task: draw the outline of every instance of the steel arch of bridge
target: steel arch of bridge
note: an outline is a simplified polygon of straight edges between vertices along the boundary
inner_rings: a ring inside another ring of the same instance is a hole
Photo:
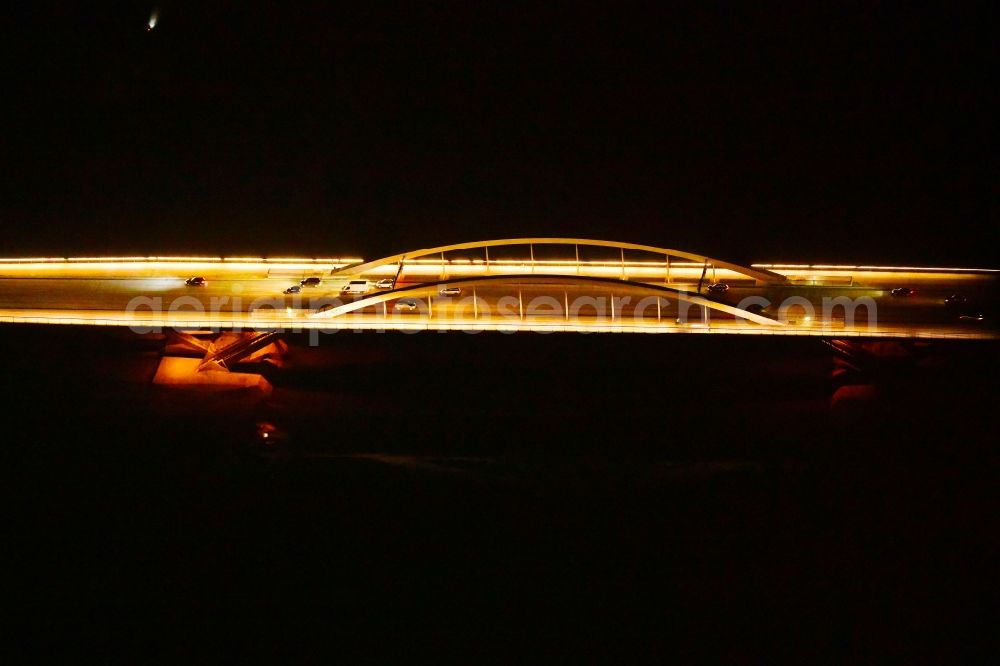
[[[519,280],[548,281],[565,280],[567,276],[549,275],[516,274],[455,278],[422,283],[395,290],[376,292],[351,302],[310,314],[311,318],[334,318],[389,301],[410,297],[435,296],[443,286],[472,286],[488,282],[499,282]],[[716,302],[689,292],[671,287],[605,277],[583,276],[571,276],[573,284],[606,284],[648,292],[652,295],[662,294],[664,298],[671,297],[687,303],[732,315],[762,325],[775,327],[785,325],[785,323],[723,303]]]
[[[747,276],[755,280],[767,283],[787,281],[785,276],[764,269],[748,267],[690,252],[639,244],[611,241],[574,238],[538,238],[518,238],[468,242],[411,251],[337,269],[332,274],[361,274],[385,265],[399,264],[401,270],[407,261],[435,255],[442,255],[446,252],[460,250],[484,248],[487,256],[486,267],[489,267],[488,248],[492,247],[514,245],[558,245],[589,246],[621,249],[624,263],[624,250],[636,250],[664,256],[669,267],[669,257],[675,257],[733,271]],[[532,256],[531,263],[536,262]]]

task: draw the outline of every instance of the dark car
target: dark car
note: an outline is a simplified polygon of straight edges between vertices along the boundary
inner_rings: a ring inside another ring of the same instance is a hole
[[[960,308],[965,306],[968,304],[968,300],[965,296],[958,294],[952,294],[945,299],[944,304],[950,308]]]
[[[300,285],[306,287],[315,286],[319,286],[321,283],[321,278],[317,277],[309,277],[300,281]]]
[[[185,283],[187,286],[191,286],[202,287],[207,285],[207,280],[203,277],[192,277],[186,280]]]
[[[293,285],[283,290],[283,294],[297,294],[301,292],[301,287],[298,285]]]
[[[890,292],[891,296],[896,297],[907,297],[911,296],[915,291],[906,287],[899,287],[891,290]]]
[[[417,310],[418,306],[417,302],[413,299],[406,298],[408,299],[402,299],[396,302],[394,308],[403,311],[413,311]]]
[[[718,283],[711,284],[707,287],[707,291],[711,294],[720,295],[726,293],[730,288],[728,284],[724,282],[716,282]]]

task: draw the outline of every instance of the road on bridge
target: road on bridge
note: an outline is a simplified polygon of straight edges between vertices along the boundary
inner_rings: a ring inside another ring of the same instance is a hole
[[[959,317],[944,301],[956,292],[971,302],[995,301],[996,275],[989,273],[895,270],[870,271],[866,279],[834,280],[827,269],[824,284],[811,284],[800,276],[783,284],[736,284],[710,297],[702,284],[702,298],[694,295],[698,284],[680,280],[664,290],[662,282],[639,283],[614,279],[545,274],[510,276],[461,275],[444,286],[407,277],[390,293],[372,287],[363,295],[344,295],[340,288],[352,279],[366,279],[370,276],[333,271],[344,266],[333,261],[291,260],[283,264],[247,261],[231,263],[216,261],[47,262],[0,262],[0,322],[13,322],[180,326],[324,328],[519,330],[766,333],[802,335],[848,335],[985,338],[997,338],[994,321]],[[831,318],[823,319],[823,298],[871,299],[878,319],[869,322],[867,305],[854,308],[854,321],[845,321],[841,308]],[[739,318],[732,309],[749,297],[766,299],[765,317],[782,321],[772,326]],[[362,307],[327,320],[317,309],[353,302]],[[321,277],[319,286],[303,286],[298,294],[282,293],[305,277]],[[920,284],[909,296],[893,296],[890,289],[901,284]],[[193,274],[207,278],[207,285],[195,288],[184,283]],[[438,293],[445,286],[456,286],[461,292],[449,296]],[[674,290],[693,293],[691,305]],[[412,299],[417,307],[411,310],[405,304]]]

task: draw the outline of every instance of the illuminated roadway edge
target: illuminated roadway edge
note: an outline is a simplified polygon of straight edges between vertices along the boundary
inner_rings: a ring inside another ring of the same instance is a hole
[[[233,313],[222,318],[216,314],[184,313],[168,316],[151,313],[136,313],[131,316],[119,311],[90,311],[86,316],[64,311],[40,311],[34,316],[10,316],[0,310],[0,323],[114,327],[129,327],[138,333],[157,332],[164,329],[187,330],[232,330],[297,332],[314,330],[321,331],[360,330],[417,332],[422,331],[460,331],[469,332],[490,331],[506,333],[522,332],[631,333],[699,333],[785,336],[997,340],[1000,334],[991,330],[982,330],[958,332],[953,328],[915,328],[903,325],[869,327],[865,325],[846,327],[815,325],[763,326],[736,321],[677,324],[672,321],[655,324],[626,318],[614,321],[591,321],[580,323],[566,322],[562,316],[536,317],[520,321],[507,319],[498,321],[468,318],[451,318],[446,320],[418,319],[398,315],[376,316],[334,320],[245,313]]]

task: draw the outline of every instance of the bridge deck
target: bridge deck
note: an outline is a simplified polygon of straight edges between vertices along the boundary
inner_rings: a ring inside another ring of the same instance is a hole
[[[340,287],[351,279],[372,279],[371,275],[350,273],[345,260],[218,260],[188,258],[169,260],[0,260],[0,322],[118,326],[317,329],[344,328],[366,329],[725,333],[729,334],[911,337],[993,339],[999,336],[992,321],[960,321],[942,303],[952,293],[967,294],[970,299],[986,302],[996,301],[997,271],[862,267],[768,267],[787,272],[787,283],[762,285],[719,270],[733,285],[706,318],[699,305],[681,316],[682,304],[661,289],[695,290],[699,280],[723,281],[718,274],[705,276],[705,266],[672,265],[669,282],[660,266],[636,265],[621,266],[513,261],[486,266],[469,262],[416,264],[409,266],[392,294],[371,290],[367,296],[380,295],[382,303],[372,303],[330,319],[316,315],[322,304],[353,301],[341,295]],[[821,311],[823,298],[868,298],[877,305],[877,319],[861,309],[855,322],[788,311],[783,326],[749,322],[721,311],[755,295],[776,303],[793,296]],[[451,298],[438,295],[436,285],[443,267],[446,278],[462,281],[463,294]],[[284,295],[283,289],[311,275],[325,280],[319,287],[303,287],[300,295]],[[420,305],[413,312],[398,309],[397,302],[416,294]],[[902,299],[890,296],[889,289],[909,285],[917,293]],[[187,287],[183,281],[196,274],[208,279],[206,287]],[[573,307],[578,298],[601,301],[603,308]],[[639,312],[636,303],[652,297]],[[422,292],[406,291],[424,285]]]

